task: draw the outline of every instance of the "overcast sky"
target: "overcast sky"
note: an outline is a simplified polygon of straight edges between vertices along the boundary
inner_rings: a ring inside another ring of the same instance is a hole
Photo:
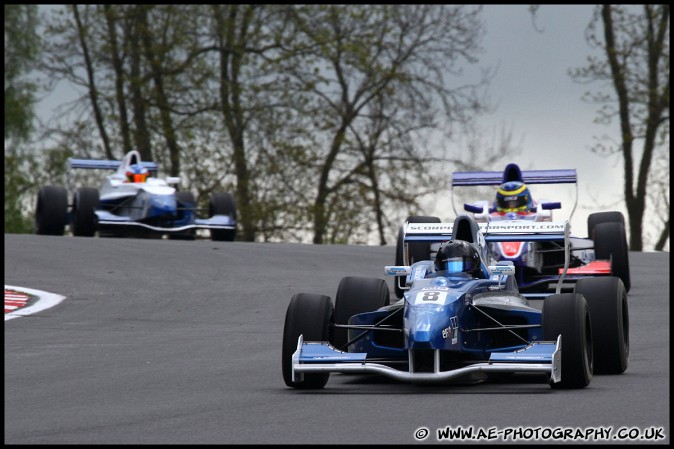
[[[585,40],[585,30],[592,17],[593,5],[541,5],[536,15],[535,26],[527,5],[486,5],[483,11],[486,29],[479,66],[498,66],[498,71],[489,88],[489,95],[497,107],[496,112],[482,119],[481,126],[491,130],[505,128],[512,131],[514,144],[523,150],[515,161],[524,169],[576,169],[578,176],[578,204],[572,220],[572,234],[584,237],[586,233],[586,221],[588,213],[606,210],[619,210],[626,215],[622,198],[624,173],[621,156],[602,157],[590,151],[597,138],[608,135],[617,142],[618,124],[605,125],[593,123],[598,106],[582,101],[584,91],[601,88],[599,84],[582,85],[574,82],[568,74],[570,69],[582,67],[593,52]],[[573,186],[565,185],[553,189],[547,186],[532,186],[534,197],[562,201],[563,209],[555,213],[554,219],[566,219],[572,211],[575,194]],[[55,94],[48,97],[41,106],[41,116],[53,114],[53,107],[63,99]],[[440,216],[443,220],[450,220],[451,204],[441,204],[424,213]]]
[[[623,202],[623,166],[621,156],[601,157],[590,151],[598,136],[618,136],[618,122],[608,126],[593,123],[598,106],[583,102],[582,97],[587,90],[601,88],[599,84],[582,85],[574,82],[568,73],[570,69],[584,66],[589,55],[596,53],[585,41],[585,31],[592,18],[593,5],[540,5],[534,24],[527,5],[486,5],[483,11],[486,29],[483,45],[485,52],[480,59],[480,65],[498,65],[498,70],[489,88],[491,99],[497,106],[496,112],[481,120],[482,126],[499,129],[505,127],[513,132],[513,144],[522,149],[515,161],[524,169],[576,169],[578,177],[578,204],[572,220],[572,234],[586,237],[586,222],[588,213],[606,210],[620,210],[626,215]],[[576,189],[569,184],[554,187],[533,185],[531,189],[534,197],[562,201],[563,210],[552,213],[555,220],[568,218],[572,211]],[[441,209],[434,213],[447,220]]]

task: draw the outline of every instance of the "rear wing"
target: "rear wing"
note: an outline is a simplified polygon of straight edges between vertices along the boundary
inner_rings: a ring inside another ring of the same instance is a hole
[[[524,184],[552,184],[577,183],[576,169],[560,169],[558,170],[530,170],[521,172]],[[457,186],[471,186],[494,185],[501,185],[503,178],[503,172],[497,171],[484,171],[482,172],[456,172],[452,173],[452,187]]]
[[[573,217],[578,201],[578,193],[577,174],[575,169],[557,169],[553,170],[529,170],[521,171],[522,181],[526,184],[575,184],[576,195],[573,209],[569,217]],[[499,186],[503,181],[504,175],[502,171],[483,171],[479,172],[452,172],[451,194],[453,211],[458,215],[454,204],[453,191],[454,187],[477,186]]]
[[[98,169],[117,170],[122,163],[122,161],[112,160],[81,159],[72,158],[68,158],[68,170],[77,168],[86,169]],[[159,168],[157,162],[148,161],[144,161],[140,164],[152,172],[157,172]]]
[[[565,233],[569,225],[569,221],[557,222],[540,222],[516,220],[502,220],[504,221],[486,222],[478,223],[480,231],[486,242],[521,241],[544,241],[565,240]],[[405,223],[403,242],[414,241],[424,241],[435,242],[451,240],[454,223]]]
[[[556,294],[561,293],[561,288],[569,266],[570,258],[570,225],[568,220],[559,222],[533,222],[518,220],[506,220],[493,222],[478,223],[479,228],[478,243],[481,247],[482,242],[497,242],[548,241],[558,241],[564,243],[564,267],[556,287]],[[403,228],[403,238],[404,252],[407,253],[407,243],[416,241],[435,242],[442,242],[451,240],[454,223],[406,223]],[[400,275],[408,274],[401,271]]]

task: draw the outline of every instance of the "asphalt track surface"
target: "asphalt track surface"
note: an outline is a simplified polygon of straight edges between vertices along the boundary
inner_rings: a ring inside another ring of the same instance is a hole
[[[552,390],[543,379],[516,377],[509,382],[462,385],[418,386],[372,376],[332,374],[325,390],[301,391],[286,388],[281,375],[281,341],[286,308],[294,292],[309,292],[334,296],[341,277],[356,275],[383,278],[383,266],[394,261],[394,246],[379,247],[262,243],[85,238],[5,234],[5,283],[54,293],[67,298],[50,309],[5,322],[5,444],[361,444],[458,443],[438,438],[438,431],[448,427],[499,432],[500,439],[467,440],[462,443],[497,443],[507,430],[510,436],[552,435],[553,429],[584,430],[587,440],[544,440],[537,443],[597,443],[590,432],[610,428],[611,439],[622,427],[638,437],[665,435],[663,439],[607,440],[611,443],[670,443],[669,253],[630,253],[632,289],[628,297],[631,343],[629,368],[622,376],[595,376],[588,388],[580,390]],[[508,441],[523,445],[532,440],[520,439]]]

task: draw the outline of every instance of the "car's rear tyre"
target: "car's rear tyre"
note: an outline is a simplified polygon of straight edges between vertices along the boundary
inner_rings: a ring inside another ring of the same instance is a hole
[[[178,208],[183,208],[194,209],[196,205],[195,197],[192,192],[186,191],[177,191],[175,195],[178,204]],[[189,229],[183,232],[175,233],[168,233],[168,238],[174,240],[196,240],[196,234],[195,229]]]
[[[236,222],[236,208],[234,200],[231,194],[226,192],[215,194],[209,199],[209,216],[211,217],[215,215],[228,215]],[[210,232],[212,240],[217,241],[234,241],[236,234],[236,229],[231,230],[215,229],[211,229]]]
[[[304,373],[302,381],[292,382],[292,357],[297,348],[299,335],[303,335],[303,341],[330,341],[330,325],[333,319],[334,308],[330,298],[323,295],[303,293],[298,293],[293,296],[286,312],[283,337],[282,356],[282,367],[283,379],[287,386],[300,389],[319,389],[325,386],[329,378],[329,373]]]
[[[410,265],[421,260],[428,260],[430,257],[430,243],[426,242],[408,242],[409,261]],[[404,254],[404,225],[400,227],[397,239],[395,265],[401,266],[405,265]],[[435,216],[409,216],[405,221],[411,223],[441,223],[440,218]],[[398,285],[399,279],[394,277],[394,290],[397,297],[402,299],[404,291]],[[399,280],[404,284],[404,278]]]
[[[623,214],[617,211],[610,211],[606,212],[601,212],[593,213],[589,215],[587,220],[588,234],[588,238],[593,239],[593,234],[594,228],[597,224],[609,222],[616,222],[620,223],[625,224],[625,220]]]
[[[188,191],[178,191],[175,193],[176,201],[182,203],[182,207],[195,207],[196,203],[195,198],[192,192]]]
[[[35,232],[39,235],[63,235],[67,222],[68,202],[66,189],[58,186],[44,186],[39,190],[37,200],[35,216]]]
[[[334,320],[335,324],[348,324],[349,319],[354,315],[361,313],[373,311],[390,304],[390,294],[388,285],[384,280],[376,278],[358,277],[345,277],[340,282],[335,299],[335,316]],[[348,341],[348,329],[335,328],[331,342],[334,347],[347,352],[346,344]]]
[[[613,275],[619,277],[622,281],[627,292],[629,292],[631,285],[629,263],[629,254],[624,224],[617,222],[607,222],[598,224],[594,227],[593,234],[593,239],[596,259],[605,260],[611,260],[611,271]]]
[[[547,341],[557,341],[558,334],[562,336],[561,347],[561,382],[551,383],[552,388],[583,388],[590,384],[593,374],[593,354],[592,331],[590,313],[586,300],[582,295],[574,293],[565,293],[548,296],[544,301],[543,312],[543,338]]]
[[[96,188],[82,187],[77,189],[73,196],[72,213],[72,220],[70,225],[73,236],[82,237],[92,237],[96,234],[97,218],[95,212],[99,205],[99,193]]]
[[[594,373],[599,374],[621,374],[627,369],[629,361],[629,317],[626,291],[622,282],[618,277],[584,278],[577,281],[574,292],[583,295],[587,302],[591,317],[594,353]]]

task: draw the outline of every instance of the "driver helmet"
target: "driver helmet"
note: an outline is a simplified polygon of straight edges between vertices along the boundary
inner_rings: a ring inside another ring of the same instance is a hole
[[[533,200],[529,190],[523,182],[517,181],[510,181],[504,183],[499,186],[496,196],[496,211],[501,213],[514,212],[522,213],[531,211],[533,208]]]
[[[443,244],[437,252],[435,262],[435,267],[436,271],[447,271],[447,274],[463,272],[467,273],[473,277],[478,278],[482,277],[482,269],[480,256],[476,248],[468,242],[460,240],[452,240]]]
[[[139,164],[134,164],[129,166],[126,172],[127,181],[130,182],[140,183],[145,182],[149,174],[149,172],[147,168]]]

